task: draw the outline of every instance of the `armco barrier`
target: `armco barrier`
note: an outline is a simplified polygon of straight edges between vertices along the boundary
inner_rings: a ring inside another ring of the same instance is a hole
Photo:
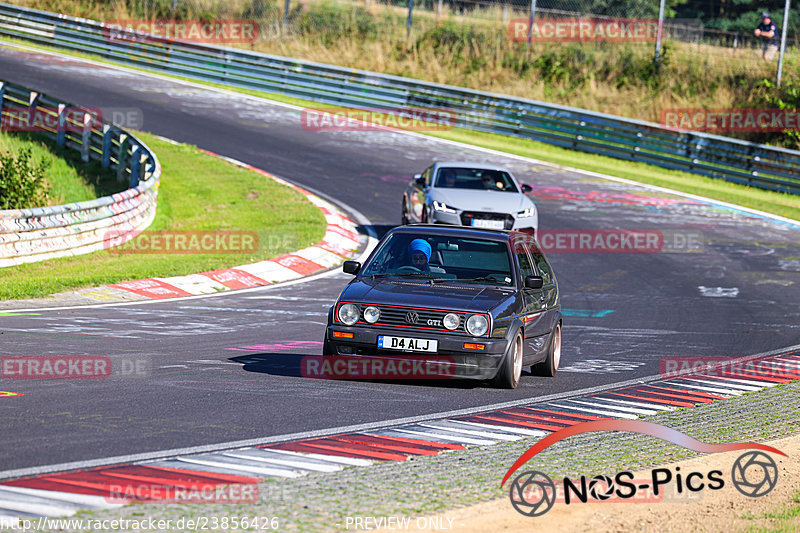
[[[114,244],[120,244],[120,234],[130,238],[150,225],[156,213],[157,192],[161,170],[158,160],[145,144],[129,133],[113,125],[101,121],[93,111],[68,105],[31,90],[0,81],[0,115],[5,123],[19,119],[22,109],[42,119],[31,122],[36,130],[55,140],[60,145],[80,151],[83,161],[97,160],[106,168],[115,168],[120,182],[128,184],[128,189],[120,193],[88,201],[56,206],[14,210],[0,210],[0,268],[59,257],[82,254],[104,249],[114,237]]]
[[[229,48],[120,33],[118,28],[94,21],[23,8],[0,3],[0,35],[101,56],[111,60],[173,75],[237,87],[283,94],[315,101],[363,109],[431,108],[453,112],[455,126],[482,131],[527,138],[563,147],[680,170],[771,190],[800,194],[800,152],[703,133],[676,131],[651,123],[573,108],[399,77],[285,58]]]

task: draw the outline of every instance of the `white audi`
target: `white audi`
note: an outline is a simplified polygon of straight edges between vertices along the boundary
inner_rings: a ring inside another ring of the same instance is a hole
[[[448,162],[436,162],[420,174],[416,174],[404,193],[402,209],[402,224],[421,222],[471,226],[479,228],[507,230],[526,228],[538,229],[538,213],[534,202],[525,194],[533,189],[528,185],[519,183],[508,170],[502,167],[480,163]]]

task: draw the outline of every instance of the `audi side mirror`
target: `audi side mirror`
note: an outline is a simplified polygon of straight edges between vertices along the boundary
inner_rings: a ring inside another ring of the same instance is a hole
[[[536,276],[530,275],[525,277],[525,287],[529,289],[539,289],[543,287],[543,278],[540,276]]]
[[[343,272],[348,274],[355,275],[359,272],[362,266],[360,262],[348,260],[343,263]]]
[[[523,193],[528,193],[532,191],[534,189],[528,184],[525,183],[521,184],[521,189]]]
[[[417,185],[425,186],[425,181],[424,177],[420,174],[414,174],[414,180]]]

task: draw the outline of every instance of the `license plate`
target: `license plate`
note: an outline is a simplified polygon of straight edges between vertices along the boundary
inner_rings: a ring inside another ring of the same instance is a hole
[[[476,219],[471,220],[471,225],[475,227],[489,229],[505,229],[505,222],[501,220],[494,220]]]
[[[434,340],[402,337],[386,336],[380,335],[378,338],[378,347],[386,349],[409,351],[428,352],[436,352],[438,348],[438,341]]]

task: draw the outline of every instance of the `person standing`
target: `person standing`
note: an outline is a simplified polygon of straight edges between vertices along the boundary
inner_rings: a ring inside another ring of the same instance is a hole
[[[754,31],[755,36],[760,37],[762,41],[762,56],[765,61],[770,61],[774,58],[778,51],[778,33],[776,24],[772,20],[768,12],[762,12],[762,22]]]

